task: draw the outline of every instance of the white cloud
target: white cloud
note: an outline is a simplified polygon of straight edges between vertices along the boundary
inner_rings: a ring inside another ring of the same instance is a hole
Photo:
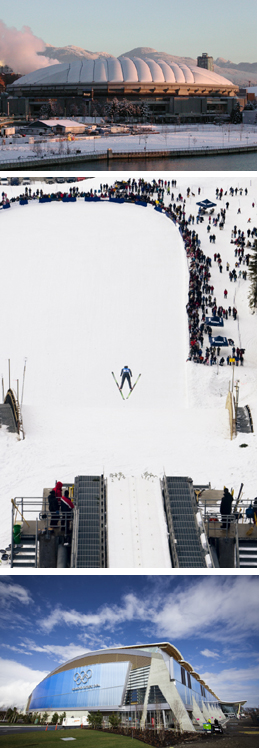
[[[254,577],[231,576],[227,577],[209,577],[192,580],[186,588],[179,587],[175,594],[169,597],[164,606],[158,610],[153,619],[156,623],[160,632],[174,638],[187,637],[193,634],[197,636],[206,636],[222,642],[244,637],[248,630],[257,632],[258,628],[259,603],[258,596],[258,579]]]
[[[200,673],[201,678],[209,685],[221,700],[227,700],[234,701],[239,699],[242,700],[247,700],[248,704],[253,705],[258,705],[259,695],[259,666],[258,666],[241,669],[232,669],[226,668],[218,673],[212,672],[208,672]]]
[[[0,708],[12,707],[15,706],[19,709],[24,709],[26,706],[28,698],[35,686],[47,676],[47,672],[31,669],[12,660],[7,660],[0,658]]]
[[[129,594],[123,597],[124,605],[105,606],[100,609],[98,613],[93,613],[85,614],[73,609],[69,610],[63,609],[59,605],[54,609],[49,616],[41,621],[41,626],[46,632],[50,632],[56,626],[60,626],[61,623],[71,626],[88,627],[99,627],[104,625],[108,627],[113,627],[123,622],[141,619],[145,620],[147,616],[147,605],[141,601],[133,594]]]
[[[194,635],[198,637],[207,637],[220,642],[239,641],[245,638],[247,632],[257,632],[259,613],[258,580],[255,576],[207,577],[189,578],[187,585],[180,584],[171,594],[170,590],[145,595],[140,598],[133,593],[124,596],[121,605],[103,606],[97,612],[85,614],[81,611],[63,609],[58,605],[49,616],[42,620],[40,625],[44,631],[49,633],[57,626],[64,624],[93,632],[101,627],[112,630],[120,624],[128,622],[142,622],[150,627],[154,636],[160,639],[165,637],[171,639],[186,638]]]
[[[31,596],[27,590],[22,586],[18,584],[14,584],[13,582],[6,582],[2,581],[0,584],[0,597],[2,602],[5,605],[15,601],[18,601],[23,604],[27,605],[32,602]]]
[[[19,649],[19,647],[8,645],[10,644],[3,643],[2,646],[5,649],[11,650],[12,651],[21,653],[26,655],[30,655],[32,654],[28,651],[25,651],[21,646]]]
[[[59,663],[63,663],[83,654],[90,651],[86,649],[81,646],[75,645],[74,643],[70,643],[66,645],[58,645],[54,644],[40,645],[37,644],[32,640],[26,638],[21,644],[20,647],[23,647],[30,651],[30,655],[33,652],[44,653],[52,657],[54,656],[54,660],[58,661]],[[26,652],[21,650],[18,652]]]
[[[206,648],[207,649],[202,650],[201,653],[204,656],[210,658],[216,658],[220,657],[218,652],[212,651]]]

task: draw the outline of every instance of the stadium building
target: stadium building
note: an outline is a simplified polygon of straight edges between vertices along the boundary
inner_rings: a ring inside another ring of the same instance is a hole
[[[147,57],[143,58],[122,56],[118,58],[101,56],[95,59],[87,59],[70,63],[56,64],[33,72],[21,77],[8,87],[8,93],[13,96],[24,97],[29,100],[31,115],[38,116],[44,102],[53,101],[59,105],[60,112],[65,116],[71,114],[71,107],[77,106],[78,111],[86,115],[103,114],[104,107],[116,98],[119,102],[123,100],[136,105],[144,102],[148,107],[149,115],[155,119],[176,120],[210,120],[217,115],[230,114],[236,102],[237,87],[232,82],[208,69],[182,63],[168,62],[162,58],[156,61]]]
[[[122,725],[148,726],[181,727],[182,730],[193,731],[205,721],[215,719],[224,720],[226,712],[237,712],[241,702],[223,704],[213,691],[194,670],[190,663],[186,662],[177,648],[168,642],[116,648],[91,652],[67,662],[50,673],[33,691],[28,700],[27,712],[46,712],[65,711],[67,716],[84,717],[90,711],[101,711],[108,722],[109,713],[120,713]]]

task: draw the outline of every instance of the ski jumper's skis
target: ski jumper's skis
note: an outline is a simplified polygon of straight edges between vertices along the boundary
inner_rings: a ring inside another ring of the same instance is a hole
[[[139,380],[141,375],[141,372],[138,376],[136,381],[131,390],[130,390],[128,395],[126,399],[128,399],[130,396],[135,387]]]
[[[119,385],[115,376],[114,372],[112,372],[112,375],[115,381],[121,395],[123,399],[124,400],[125,400],[124,396],[121,390],[120,389]]]

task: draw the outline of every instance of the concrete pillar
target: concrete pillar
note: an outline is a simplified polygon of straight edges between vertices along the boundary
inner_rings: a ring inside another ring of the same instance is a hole
[[[167,667],[162,658],[153,656],[151,662],[148,682],[141,720],[140,726],[144,729],[147,714],[148,698],[150,687],[156,685],[159,687],[171,709],[182,730],[189,731],[195,731],[194,727],[183,702],[177,690],[175,683],[171,681]]]
[[[209,720],[211,720],[211,714],[204,702],[202,700],[202,712],[205,719],[205,722]]]
[[[204,721],[204,717],[196,701],[194,695],[193,698],[193,716],[198,722],[201,727]]]
[[[212,707],[212,712],[213,710],[212,714],[214,714],[214,717],[218,719],[221,719],[222,714],[217,705],[213,706]]]

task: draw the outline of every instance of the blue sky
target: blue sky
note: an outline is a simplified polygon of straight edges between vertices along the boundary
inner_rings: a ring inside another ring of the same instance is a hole
[[[215,58],[219,56],[237,62],[256,62],[256,0],[190,0],[185,0],[184,5],[177,0],[122,0],[100,0],[96,3],[89,0],[54,0],[44,0],[43,4],[30,0],[12,0],[12,2],[2,4],[1,19],[8,27],[13,26],[19,29],[26,25],[31,27],[33,34],[54,46],[64,46],[69,44],[85,48],[91,51],[105,51],[116,56],[139,46],[150,47],[176,55],[196,58],[198,54],[206,51]]]
[[[63,575],[17,575],[0,578],[0,595],[2,603],[0,618],[1,631],[0,670],[0,705],[13,704],[22,707],[35,685],[59,664],[87,651],[106,647],[164,641],[173,642],[185,658],[222,699],[247,699],[249,705],[259,705],[259,650],[258,629],[259,615],[258,576],[199,576]]]

